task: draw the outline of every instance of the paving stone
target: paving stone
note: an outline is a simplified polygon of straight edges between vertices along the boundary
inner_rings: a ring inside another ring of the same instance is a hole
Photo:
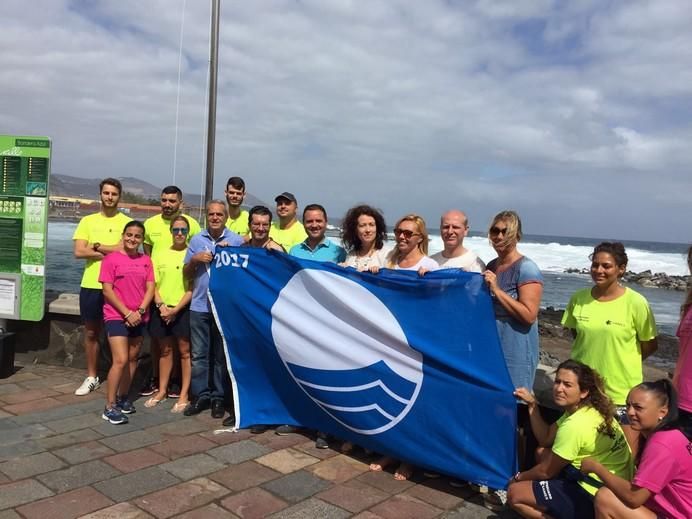
[[[426,519],[436,517],[442,513],[442,510],[412,497],[401,494],[399,494],[371,508],[372,512],[380,516],[384,519]]]
[[[226,498],[221,501],[221,505],[243,519],[258,519],[263,518],[286,507],[287,503],[277,497],[262,489],[256,487]]]
[[[444,477],[436,479],[429,480],[424,483],[413,486],[402,493],[405,495],[411,496],[444,510],[450,510],[457,507],[463,502],[464,496],[471,492],[470,488],[462,488],[458,489],[450,486]]]
[[[284,474],[288,474],[294,472],[310,465],[315,464],[320,460],[298,450],[289,448],[267,454],[263,456],[256,458],[255,461],[272,469]]]
[[[12,480],[18,480],[54,470],[60,469],[67,466],[64,462],[52,454],[47,452],[17,458],[0,464],[0,470]]]
[[[136,505],[159,518],[165,518],[188,511],[207,504],[228,494],[229,490],[213,481],[206,478],[199,478],[140,497],[134,501]]]
[[[353,519],[382,519],[381,516],[380,516],[370,511],[366,510],[354,516],[353,515]]]
[[[369,470],[369,466],[362,462],[351,457],[340,454],[336,456],[319,462],[305,469],[309,471],[321,478],[336,483],[340,483],[351,479]]]
[[[121,473],[109,465],[99,460],[92,461],[73,466],[69,468],[55,471],[37,476],[37,479],[50,488],[59,492],[64,492],[117,476]]]
[[[155,444],[161,441],[160,435],[155,433],[149,433],[148,431],[138,430],[123,434],[101,439],[101,443],[117,452],[123,452]]]
[[[173,437],[158,444],[150,446],[150,449],[169,459],[174,459],[209,450],[217,446],[216,444],[198,435],[194,434],[189,436],[181,436]]]
[[[19,404],[37,400],[44,399],[47,397],[58,396],[60,393],[47,388],[40,388],[38,389],[30,389],[6,394],[2,396],[2,400],[7,404]]]
[[[375,472],[377,471],[367,471],[357,478],[360,481],[364,483],[375,487],[390,494],[394,494],[399,493],[414,485],[413,481],[399,481],[394,479],[393,474],[385,471]]]
[[[174,461],[160,465],[160,468],[172,474],[182,481],[188,480],[215,472],[224,468],[224,464],[218,460],[206,454],[202,453],[180,458]]]
[[[26,402],[3,406],[4,410],[15,415],[22,415],[41,412],[59,406],[60,402],[54,398],[47,397],[37,400],[33,400]]]
[[[146,430],[160,434],[163,437],[167,435],[178,436],[185,436],[207,431],[210,429],[204,424],[196,420],[193,420],[180,414],[176,414],[170,413],[174,416],[178,418],[174,421],[157,425],[149,428]]]
[[[0,519],[22,519],[21,516],[14,511],[12,510],[3,510],[5,511],[0,511]]]
[[[479,501],[479,503],[464,501],[456,510],[446,512],[439,518],[450,519],[515,519],[518,517],[511,509],[507,509],[500,512],[495,512],[485,508],[481,503],[483,501],[476,497]]]
[[[255,437],[247,430],[238,430],[235,432],[229,432],[215,433],[219,429],[214,429],[198,434],[202,437],[210,440],[220,445],[225,445],[250,439]]]
[[[314,441],[308,441],[296,445],[294,448],[312,456],[316,458],[322,459],[326,459],[338,455],[339,453],[331,449],[316,449]]]
[[[83,516],[79,519],[149,519],[154,517],[130,503],[125,502],[114,505]]]
[[[301,519],[318,517],[321,519],[339,519],[352,516],[349,512],[330,504],[313,498],[297,504],[289,508],[285,509],[270,516],[273,519]]]
[[[87,428],[102,425],[104,422],[100,415],[94,414],[85,414],[79,410],[75,410],[79,416],[72,416],[56,420],[43,422],[44,425],[56,433],[61,434]]]
[[[14,507],[46,497],[53,496],[53,492],[40,483],[32,479],[28,479],[3,485],[0,494],[0,510]]]
[[[128,423],[115,425],[111,424],[107,421],[102,419],[101,424],[93,426],[90,428],[98,433],[99,433],[101,437],[107,438],[111,437],[118,436],[137,431],[141,431],[145,426],[141,422],[131,415],[129,419]],[[103,404],[101,404],[98,410],[93,414],[99,417],[102,417],[103,409]]]
[[[24,442],[5,445],[0,445],[0,462],[14,459],[22,456],[26,456],[45,451],[46,449],[33,440],[24,441]]]
[[[0,419],[15,416],[10,413],[6,412],[2,410],[0,410]]]
[[[53,453],[62,458],[71,464],[77,464],[111,455],[116,452],[97,441],[91,441],[67,447],[53,451]]]
[[[179,515],[174,519],[236,519],[239,517],[216,504],[211,504]]]
[[[317,477],[311,473],[301,470],[260,485],[265,489],[277,495],[288,502],[295,503],[307,498],[329,487],[330,483]]]
[[[107,457],[102,460],[124,473],[128,473],[143,469],[155,465],[157,465],[168,462],[167,458],[147,448],[143,448]]]
[[[92,429],[84,429],[63,434],[40,439],[35,441],[38,445],[47,450],[51,450],[98,439],[103,436]]]
[[[90,487],[87,487],[64,493],[28,504],[17,508],[18,512],[27,519],[66,519],[79,517],[85,514],[112,504],[111,500]]]
[[[57,391],[64,393],[54,398],[64,404],[75,404],[93,401],[99,401],[99,407],[102,407],[105,399],[105,390],[98,390],[85,395],[75,395],[74,392],[75,388],[82,382],[78,382],[70,386],[69,391],[62,391],[62,388],[53,388]]]
[[[26,389],[39,389],[44,388],[56,391],[56,386],[72,385],[73,381],[69,378],[55,374],[35,380],[28,381],[22,384]],[[74,386],[71,391],[74,392]]]
[[[272,429],[266,432],[258,435],[252,435],[252,439],[259,444],[263,445],[272,450],[279,450],[300,445],[305,443],[305,437],[297,434],[281,435],[276,435]]]
[[[0,397],[11,394],[23,391],[23,388],[18,385],[14,383],[8,383],[4,384],[0,384]]]
[[[70,418],[76,419],[76,417],[80,417],[84,414],[80,409],[76,409],[70,406],[66,406],[60,403],[53,407],[29,414],[25,414],[13,418],[13,421],[20,425],[39,424],[45,425],[49,422]]]
[[[157,466],[156,466],[109,479],[95,484],[94,487],[99,491],[115,501],[118,502],[126,501],[179,483],[179,480]]]
[[[208,477],[218,482],[222,485],[234,491],[241,491],[249,488],[277,478],[281,476],[281,474],[269,468],[252,461],[248,461],[243,463],[229,467],[209,475]]]
[[[211,449],[208,454],[220,460],[225,463],[232,464],[236,464],[253,459],[271,452],[267,448],[258,444],[251,440],[243,440],[241,441]]]
[[[16,427],[8,428],[2,431],[1,441],[3,446],[20,443],[29,440],[34,440],[47,437],[53,435],[53,431],[42,425],[38,424],[32,424],[30,425],[19,425]]]
[[[390,495],[378,489],[365,484],[357,480],[353,480],[335,486],[317,494],[315,497],[333,504],[354,513],[357,513],[371,507],[380,502],[388,499]]]

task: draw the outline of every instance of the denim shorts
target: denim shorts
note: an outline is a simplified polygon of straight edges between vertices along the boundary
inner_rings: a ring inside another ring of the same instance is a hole
[[[144,325],[140,324],[134,327],[128,327],[123,320],[109,320],[105,322],[105,328],[108,337],[124,337],[135,338],[143,336]]]
[[[80,314],[83,322],[99,322],[103,321],[103,314],[104,298],[102,290],[90,288],[80,288],[79,300]]]

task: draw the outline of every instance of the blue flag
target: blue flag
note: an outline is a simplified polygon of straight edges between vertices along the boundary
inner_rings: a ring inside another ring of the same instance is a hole
[[[224,339],[233,386],[236,417],[239,428],[259,424],[291,424],[312,428],[415,465],[495,488],[504,488],[516,466],[516,401],[499,342],[490,295],[481,275],[453,270],[432,271],[421,278],[414,272],[383,269],[378,274],[362,273],[332,264],[297,259],[281,253],[252,248],[229,248],[218,251],[211,266],[209,291],[217,321]]]

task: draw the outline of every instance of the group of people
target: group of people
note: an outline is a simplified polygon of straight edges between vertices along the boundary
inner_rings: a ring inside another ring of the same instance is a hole
[[[520,470],[508,483],[508,490],[490,489],[485,498],[488,507],[510,506],[526,517],[692,517],[692,289],[688,292],[679,328],[680,354],[673,381],[643,382],[642,361],[657,350],[655,318],[645,298],[620,282],[629,261],[623,244],[603,241],[590,255],[593,286],[574,293],[561,320],[574,336],[571,358],[557,368],[553,390],[554,403],[564,414],[556,421],[546,420],[531,391],[538,362],[539,341],[537,320],[543,289],[543,278],[537,265],[516,248],[522,237],[522,222],[514,210],[497,213],[488,228],[488,238],[498,257],[486,264],[463,244],[470,228],[465,213],[452,209],[441,216],[439,230],[445,249],[429,257],[426,222],[415,213],[401,217],[394,226],[394,245],[387,248],[387,228],[381,211],[364,204],[349,209],[342,223],[341,245],[327,238],[327,210],[319,204],[306,205],[299,222],[297,197],[286,191],[275,197],[277,221],[268,207],[241,208],[247,191],[241,177],[228,178],[225,199],[207,202],[205,228],[183,211],[182,191],[175,186],[165,187],[161,195],[161,213],[141,223],[117,211],[122,188],[118,179],[107,178],[100,183],[101,211],[82,218],[73,236],[75,257],[86,260],[80,293],[80,310],[85,326],[86,378],[75,394],[84,395],[100,387],[97,371],[99,336],[104,326],[112,354],[103,418],[113,424],[125,423],[135,410],[129,395],[145,330],[149,331],[156,380],[144,407],[154,407],[175,394],[178,399],[170,411],[192,416],[210,408],[213,417],[221,419],[231,408],[231,389],[221,335],[211,312],[208,290],[208,267],[218,248],[230,246],[263,247],[306,259],[329,262],[376,274],[382,268],[413,270],[423,276],[431,270],[451,268],[482,274],[492,296],[498,334],[509,374],[516,389]],[[407,479],[415,468],[402,461],[394,473],[397,479]],[[379,471],[396,461],[385,456],[370,466]],[[317,434],[317,447],[329,446],[326,435]],[[277,426],[277,435],[295,431],[294,426]],[[251,431],[263,432],[269,424],[257,424]],[[233,411],[222,423],[234,426]],[[177,378],[179,388],[172,391],[171,378]],[[687,263],[692,269],[692,246]]]

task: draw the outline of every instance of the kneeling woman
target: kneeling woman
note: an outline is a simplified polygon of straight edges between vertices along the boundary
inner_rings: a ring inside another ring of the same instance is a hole
[[[586,365],[574,360],[568,360],[558,365],[553,388],[554,401],[565,413],[553,424],[546,423],[541,416],[535,399],[526,388],[518,388],[516,396],[527,402],[532,430],[541,448],[538,455],[539,463],[530,470],[517,473],[509,482],[508,501],[512,508],[524,517],[535,518],[548,516],[558,518],[580,519],[594,517],[593,496],[598,489],[599,481],[582,477],[578,470],[584,458],[591,457],[597,460],[610,472],[624,478],[632,477],[633,463],[631,453],[621,428],[614,418],[614,405],[604,392],[602,379],[596,372]]]
[[[108,374],[107,397],[106,405],[102,417],[112,424],[128,423],[125,414],[134,413],[134,407],[128,398],[131,379],[136,368],[137,358],[142,341],[144,323],[148,320],[148,309],[154,295],[155,284],[153,268],[150,258],[139,251],[144,235],[144,225],[139,221],[134,220],[126,224],[122,236],[123,250],[108,254],[102,263],[99,280],[102,284],[104,299],[104,320],[112,357],[112,364]]]
[[[644,382],[634,387],[627,396],[627,413],[632,430],[641,435],[639,442],[641,455],[633,482],[611,474],[600,462],[590,458],[583,460],[581,467],[582,472],[595,474],[603,480],[607,488],[603,488],[596,494],[595,507],[597,517],[654,519],[661,517],[680,519],[692,517],[692,425],[687,417],[680,419],[678,415],[675,392],[669,379],[662,379],[655,382]]]

